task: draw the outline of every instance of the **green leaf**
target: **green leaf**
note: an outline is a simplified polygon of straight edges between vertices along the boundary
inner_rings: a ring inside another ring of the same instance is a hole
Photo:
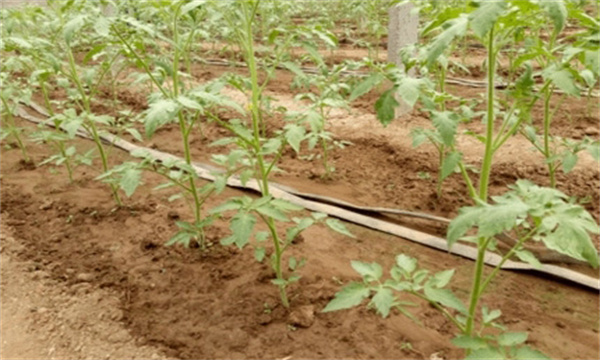
[[[401,97],[404,102],[412,108],[415,104],[419,97],[421,92],[420,90],[424,83],[424,80],[407,76],[402,79],[396,91],[397,94]]]
[[[119,182],[119,186],[125,193],[128,198],[135,192],[136,188],[140,185],[141,182],[142,170],[130,168],[125,170],[122,174]]]
[[[456,310],[463,314],[467,314],[467,309],[462,301],[455,296],[449,289],[438,289],[427,286],[424,289],[425,296],[431,301],[438,302],[445,306]]]
[[[329,218],[325,220],[325,224],[331,229],[339,233],[347,236],[351,238],[356,238],[346,227],[344,223],[337,219]]]
[[[565,5],[564,1],[558,0],[542,0],[540,3],[540,7],[546,11],[547,11],[554,25],[554,33],[557,34],[561,32],[565,25],[567,20],[568,12]]]
[[[404,254],[401,254],[396,257],[396,265],[409,274],[416,270],[417,266],[417,260]]]
[[[304,140],[306,135],[306,131],[305,127],[299,125],[293,124],[286,125],[284,135],[286,140],[297,154],[300,152],[300,143]]]
[[[337,292],[334,299],[329,302],[322,312],[328,312],[351,308],[358,305],[365,299],[370,295],[370,291],[368,287],[361,283],[353,282],[344,287],[341,291]]]
[[[172,120],[174,116],[178,109],[178,104],[172,100],[163,99],[151,104],[146,114],[145,121],[145,128],[147,137],[151,137],[159,126],[166,124]]]
[[[252,215],[248,213],[243,212],[239,212],[233,217],[231,221],[230,228],[233,232],[232,236],[234,237],[234,243],[241,249],[248,243],[254,227],[256,223],[256,218]]]
[[[454,173],[454,171],[457,167],[460,162],[462,157],[462,153],[455,151],[447,153],[443,161],[443,164],[441,170],[441,180],[445,179],[449,176]]]
[[[484,38],[486,34],[490,31],[506,7],[505,1],[501,0],[495,0],[493,1],[488,1],[481,3],[482,5],[469,16],[470,24],[472,29],[477,36],[481,38]]]
[[[487,348],[479,349],[471,351],[469,355],[464,360],[504,360],[508,358],[498,349],[489,347]]]
[[[351,265],[353,269],[357,272],[367,281],[375,281],[380,279],[383,273],[382,269],[380,265],[376,263],[366,263],[358,261],[351,261]]]
[[[478,236],[485,237],[490,237],[512,229],[516,226],[518,219],[526,218],[529,208],[529,206],[516,196],[507,194],[507,196],[491,198],[498,203],[491,205],[485,205],[480,208],[479,227]]]
[[[376,86],[380,84],[385,78],[382,74],[378,73],[373,73],[357,85],[354,88],[349,98],[350,103],[351,102],[362,96],[372,90]]]
[[[578,88],[575,83],[573,75],[569,70],[564,68],[559,70],[555,65],[545,68],[542,74],[545,79],[549,80],[556,86],[567,94],[575,96],[579,96],[580,92]]]
[[[432,276],[429,281],[430,285],[437,288],[443,288],[449,283],[455,272],[454,268],[449,270],[447,270],[439,272]]]
[[[531,265],[536,269],[540,269],[542,265],[540,261],[537,259],[533,253],[527,250],[516,250],[515,254],[520,260],[525,262]]]
[[[459,348],[472,350],[483,349],[488,347],[487,342],[482,338],[478,337],[474,337],[467,335],[459,335],[451,340],[452,343]]]
[[[100,44],[95,46],[89,51],[86,54],[83,60],[83,63],[84,65],[88,63],[95,55],[99,53],[106,48],[107,44],[105,42],[104,44]]]
[[[83,15],[78,15],[66,23],[63,29],[63,36],[65,41],[69,46],[71,42],[75,33],[80,32],[81,28],[84,26],[86,17]]]
[[[480,215],[480,207],[464,207],[459,210],[459,215],[453,219],[448,226],[447,235],[448,242],[449,248],[461,237],[479,221]]]
[[[452,146],[454,144],[458,120],[454,113],[447,111],[440,112],[438,111],[432,111],[432,120],[433,124],[439,133],[444,145],[448,146]]]
[[[282,211],[274,207],[268,203],[257,208],[256,207],[256,211],[263,215],[267,216],[269,218],[276,219],[274,220],[285,222],[289,221],[289,220]]]
[[[184,107],[196,110],[201,110],[203,109],[202,105],[195,101],[185,96],[181,95],[177,99],[178,102]]]
[[[193,0],[183,5],[185,6],[182,6],[180,11],[181,15],[185,15],[186,14],[190,11],[206,3],[206,0]]]
[[[238,210],[242,207],[242,203],[237,199],[232,199],[216,207],[211,209],[208,214],[216,214],[221,213],[232,210]]]
[[[95,20],[94,27],[95,33],[102,37],[107,37],[110,35],[110,31],[111,21],[108,19],[104,17],[100,17]]]
[[[455,37],[462,36],[464,35],[467,29],[468,21],[468,17],[462,16],[448,21],[451,25],[438,35],[428,49],[426,54],[427,58],[427,66],[432,67],[438,58],[449,45],[451,44]]]
[[[271,205],[280,210],[285,212],[292,211],[300,211],[304,209],[303,207],[293,204],[290,202],[286,200],[280,199],[275,199],[271,201]]]
[[[257,247],[256,249],[255,247],[254,255],[255,259],[259,262],[261,262],[263,261],[266,254],[266,249],[263,247]]]
[[[501,333],[496,339],[499,345],[504,346],[515,346],[523,343],[527,340],[528,336],[528,332],[509,332],[505,333]]]
[[[391,89],[384,92],[376,102],[375,107],[377,118],[385,127],[395,118],[395,109],[399,104],[394,95],[395,93],[395,89]]]
[[[388,316],[392,305],[394,301],[394,296],[392,290],[388,288],[380,287],[377,291],[375,295],[372,299],[371,302],[375,307],[378,313],[384,318]]]
[[[552,359],[539,351],[533,349],[528,346],[522,346],[517,349],[513,358],[515,360],[549,360]]]
[[[568,151],[567,151],[562,158],[562,168],[564,173],[566,174],[568,173],[574,168],[578,161],[578,155],[575,153]]]
[[[189,247],[190,242],[193,236],[193,235],[188,232],[184,231],[178,231],[174,236],[170,238],[170,240],[166,242],[165,246],[171,246],[177,244],[181,244],[185,246],[185,247]]]
[[[542,240],[548,248],[572,257],[576,259],[586,261],[596,269],[599,264],[598,254],[589,234],[590,233],[596,234],[600,233],[600,229],[591,216],[580,205],[567,204],[563,204],[555,209],[555,213],[543,218],[542,225],[546,232],[546,236],[542,236]]]
[[[290,62],[282,62],[281,65],[293,73],[297,76],[301,78],[304,78],[306,75],[302,70],[296,63]]]

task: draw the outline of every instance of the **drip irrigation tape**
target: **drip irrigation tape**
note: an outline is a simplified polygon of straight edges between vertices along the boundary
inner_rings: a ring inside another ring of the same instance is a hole
[[[330,216],[375,230],[393,235],[436,249],[472,260],[477,259],[477,249],[463,244],[455,244],[449,250],[446,240],[429,234],[359,213],[342,207],[344,204],[357,208],[357,206],[335,199],[339,206],[319,201],[322,197],[318,195],[301,193],[289,187],[274,183],[270,183],[271,194],[274,198],[283,199],[311,211],[324,213]],[[600,280],[578,272],[555,265],[543,264],[539,269],[525,263],[509,260],[502,265],[501,269],[533,272],[549,275],[578,284],[596,291],[600,290]],[[142,150],[146,151],[148,155],[159,161],[176,160],[183,161],[183,159],[174,155],[145,147],[138,146],[111,134],[106,133],[101,135],[101,140],[129,153]],[[237,176],[230,176],[226,183],[230,187],[246,191],[250,190],[257,193],[261,192],[258,182],[252,179],[243,184]],[[193,167],[199,177],[208,181],[214,181],[216,168],[210,165],[194,163]],[[38,124],[46,123],[41,119],[31,115],[21,105],[17,110],[18,116],[28,121]],[[495,253],[487,252],[484,259],[485,264],[492,266],[497,266],[503,258]],[[49,116],[43,108],[33,102],[27,105],[45,117]],[[90,136],[80,131],[76,134],[90,140]],[[407,211],[397,209],[397,213],[406,215]],[[329,203],[333,198],[327,198]]]

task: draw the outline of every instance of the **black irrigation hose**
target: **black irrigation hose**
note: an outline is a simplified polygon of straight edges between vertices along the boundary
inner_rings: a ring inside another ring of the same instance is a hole
[[[446,240],[415,230],[358,213],[339,206],[317,201],[310,200],[307,196],[292,189],[272,182],[273,187],[271,193],[273,197],[283,199],[309,210],[324,213],[337,218],[409,240],[472,260],[477,259],[477,249],[463,244],[456,244],[449,250]],[[544,264],[538,269],[525,263],[507,260],[500,269],[528,271],[546,274],[581,285],[589,289],[600,290],[600,280],[581,273],[554,265]],[[155,159],[161,161],[177,159],[182,160],[178,157],[167,153],[147,148],[140,147],[111,134],[105,134],[101,136],[103,141],[129,153],[136,150],[144,150]],[[236,175],[227,179],[227,186],[246,191],[260,192],[260,185],[254,180],[250,180],[244,185]],[[200,178],[210,181],[215,181],[214,166],[199,164],[192,165]],[[43,120],[29,114],[21,105],[18,109],[18,116],[33,123],[42,124]],[[487,251],[484,261],[487,265],[496,266],[501,262],[502,256]],[[49,116],[43,108],[33,102],[28,105],[42,115]],[[88,135],[80,131],[76,135],[89,139]],[[319,195],[313,195],[314,200]],[[341,204],[345,202],[335,200]]]

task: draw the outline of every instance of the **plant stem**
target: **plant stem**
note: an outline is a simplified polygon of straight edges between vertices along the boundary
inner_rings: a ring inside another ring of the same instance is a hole
[[[550,102],[552,95],[552,87],[547,87],[544,93],[544,112],[543,117],[544,129],[543,133],[544,147],[544,156],[546,160],[548,168],[550,180],[550,186],[554,189],[556,186],[556,182],[555,173],[556,167],[553,161],[549,161],[551,157],[550,140],[550,125],[551,121],[550,110]]]
[[[487,80],[487,110],[486,133],[485,151],[482,166],[479,187],[479,198],[483,201],[487,201],[488,193],[488,188],[492,164],[494,149],[494,124],[495,116],[494,109],[495,87],[495,67],[496,55],[494,47],[494,28],[493,25],[489,32],[488,39],[488,54],[487,63],[488,67]]]
[[[2,96],[1,100],[4,105],[6,109],[7,117],[9,125],[9,130],[12,135],[15,139],[25,162],[30,162],[30,158],[27,153],[25,146],[19,134],[19,129],[17,129],[14,120],[11,110],[5,98]]]
[[[77,88],[82,98],[84,110],[88,126],[87,130],[90,132],[99,152],[101,159],[103,171],[106,172],[109,170],[107,156],[98,131],[93,120],[87,118],[92,114],[90,104],[90,100],[87,96],[79,78],[77,71],[74,57],[71,48],[68,46],[67,53],[69,62],[71,77]],[[109,184],[113,197],[118,206],[122,206],[122,202],[118,193],[118,187],[114,184]]]
[[[253,34],[253,30],[252,26],[259,1],[257,0],[254,4],[252,11],[249,11],[247,2],[242,2],[245,19],[245,34],[239,39],[245,43],[246,57],[251,80],[251,112],[254,148],[260,173],[260,177],[259,181],[263,197],[270,196],[268,180],[269,170],[265,163],[264,157],[261,151],[260,112],[260,92],[261,88],[258,83],[258,78],[256,62],[254,57]],[[281,283],[278,285],[282,304],[285,308],[289,308],[289,302],[286,291],[285,281],[281,265],[283,252],[281,246],[274,219],[268,216],[263,218],[270,231],[274,247],[274,254],[275,258],[274,265],[277,280]]]
[[[73,172],[69,157],[67,155],[65,149],[65,145],[62,141],[58,141],[57,144],[58,147],[61,155],[65,160],[65,165],[68,172],[68,176],[71,184],[74,180],[73,177]]]

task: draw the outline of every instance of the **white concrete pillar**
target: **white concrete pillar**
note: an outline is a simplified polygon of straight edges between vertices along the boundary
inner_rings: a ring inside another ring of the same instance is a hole
[[[389,10],[388,45],[388,62],[396,64],[399,68],[403,67],[402,59],[399,55],[399,51],[406,45],[416,44],[418,40],[418,33],[419,19],[412,3],[405,3],[392,6]],[[410,107],[397,97],[400,106],[396,108],[396,117],[399,117],[411,111]],[[413,70],[411,75],[415,75]]]

